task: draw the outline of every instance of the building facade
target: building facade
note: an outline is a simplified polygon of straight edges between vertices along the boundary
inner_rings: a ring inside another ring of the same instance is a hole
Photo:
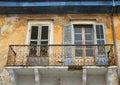
[[[120,39],[119,33],[120,27],[119,29],[120,23],[119,19],[120,7],[120,1],[114,0],[98,0],[94,1],[80,0],[71,1],[69,0],[65,1],[61,0],[57,1],[53,0],[54,1],[44,1],[40,0],[36,1],[29,1],[25,0],[21,1],[14,1],[14,0],[10,2],[6,1],[1,1],[0,6],[0,27],[1,25],[0,32],[0,60],[1,72],[3,71],[1,79],[2,80],[1,85],[61,85],[118,85],[119,63],[119,46]],[[5,79],[2,78],[5,77]]]

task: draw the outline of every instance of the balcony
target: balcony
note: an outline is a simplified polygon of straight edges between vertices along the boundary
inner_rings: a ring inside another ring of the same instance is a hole
[[[114,48],[112,44],[98,45],[94,44],[92,45],[11,45],[9,46],[8,57],[7,66],[109,66],[107,65],[112,66],[116,65],[116,60],[114,52]]]

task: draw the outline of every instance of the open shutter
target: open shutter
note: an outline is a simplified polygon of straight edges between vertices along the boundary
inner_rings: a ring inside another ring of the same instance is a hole
[[[64,65],[73,65],[73,52],[72,54],[73,51],[72,50],[73,46],[63,46],[63,56],[62,61]],[[63,43],[64,45],[71,44],[72,44],[72,39],[73,41],[72,36],[72,25],[70,24],[66,25],[63,27]]]
[[[106,44],[105,32],[104,25],[102,24],[96,24],[95,28],[96,26],[96,43],[98,44],[97,49],[97,53],[96,60],[98,65],[107,65],[108,64],[108,60],[106,51],[106,47],[103,45]],[[100,46],[99,47],[99,45],[100,45]]]

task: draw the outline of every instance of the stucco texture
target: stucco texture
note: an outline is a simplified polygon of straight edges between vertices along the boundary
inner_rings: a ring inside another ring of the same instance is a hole
[[[111,27],[111,20],[109,15],[105,14],[60,14],[50,14],[52,15],[46,14],[41,14],[37,15],[0,15],[0,72],[2,72],[5,64],[6,64],[8,52],[9,45],[25,45],[26,41],[26,38],[28,26],[28,22],[34,20],[39,21],[41,19],[45,19],[45,20],[49,19],[53,19],[53,24],[54,28],[53,35],[53,44],[62,44],[62,30],[64,25],[70,23],[70,19],[96,19],[96,22],[99,23],[104,23],[106,32],[106,40],[107,44],[113,44],[113,39]],[[115,19],[115,26],[117,42],[117,45],[119,45],[120,41],[120,28],[119,30],[120,25],[120,21],[116,16]],[[56,58],[55,60],[57,60]]]

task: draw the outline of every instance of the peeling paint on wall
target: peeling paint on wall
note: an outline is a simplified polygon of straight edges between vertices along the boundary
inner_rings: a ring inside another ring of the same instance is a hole
[[[70,23],[70,19],[88,19],[86,18],[96,19],[96,22],[99,23],[104,23],[106,31],[106,38],[107,44],[113,44],[112,32],[111,27],[111,20],[109,15],[105,14],[63,14],[59,15],[55,14],[47,15],[49,14],[41,14],[39,15],[16,15],[2,16],[1,14],[0,19],[0,25],[2,28],[1,27],[0,44],[0,69],[1,67],[0,72],[1,72],[3,68],[6,63],[8,52],[9,45],[11,45],[12,43],[12,45],[16,44],[20,45],[24,45],[26,41],[27,29],[28,25],[28,21],[34,19],[34,20],[47,19],[54,19],[53,23],[54,27],[54,31],[53,36],[54,34],[53,40],[54,38],[54,43],[52,44],[62,44],[62,31],[63,27],[65,24],[69,24]],[[119,29],[120,25],[120,21],[116,18],[118,17],[115,17],[115,25],[117,41],[117,45],[120,45],[120,27]],[[55,62],[59,59],[54,58],[56,59],[52,59],[56,61],[53,62]],[[119,48],[118,49],[120,52]],[[59,66],[59,63],[58,64]]]

